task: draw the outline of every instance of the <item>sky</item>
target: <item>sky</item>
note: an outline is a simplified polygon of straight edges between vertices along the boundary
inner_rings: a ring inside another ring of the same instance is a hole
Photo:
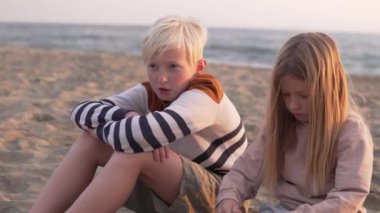
[[[380,0],[252,0],[136,0],[0,0],[0,22],[33,22],[95,24],[118,24],[149,25],[162,16],[171,14],[196,18],[207,27],[222,27],[285,30],[299,30],[345,32],[372,33],[380,33]]]

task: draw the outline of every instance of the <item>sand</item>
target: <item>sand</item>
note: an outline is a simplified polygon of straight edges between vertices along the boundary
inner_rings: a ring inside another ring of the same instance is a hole
[[[121,91],[145,79],[145,73],[139,58],[123,54],[70,52],[2,46],[0,50],[0,186],[0,212],[27,212],[40,191],[58,164],[63,158],[80,131],[69,122],[69,115],[71,108],[82,100],[101,98]],[[252,140],[263,116],[265,99],[268,91],[269,71],[245,67],[210,64],[206,71],[216,76],[224,87],[226,92],[237,107],[244,121],[248,134],[248,138]],[[353,85],[356,90],[355,97],[369,126],[373,137],[375,161],[370,194],[364,204],[370,212],[380,211],[380,76],[351,76]]]

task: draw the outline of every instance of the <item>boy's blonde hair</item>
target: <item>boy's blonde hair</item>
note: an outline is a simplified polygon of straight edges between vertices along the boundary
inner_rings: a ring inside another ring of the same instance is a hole
[[[280,82],[285,75],[289,75],[298,79],[305,80],[307,86],[309,91],[309,110],[308,127],[307,156],[306,168],[309,175],[308,181],[310,186],[309,191],[315,195],[325,190],[326,184],[330,177],[331,171],[336,167],[336,149],[339,132],[347,116],[350,99],[347,83],[347,77],[343,67],[338,49],[334,41],[328,35],[321,33],[301,33],[289,39],[281,49],[275,63],[272,78],[271,89],[266,124],[266,139],[268,143],[265,160],[265,180],[269,187],[275,187],[277,183],[284,159],[285,152],[292,144],[296,139],[296,134],[295,130],[297,123],[296,119],[287,110],[283,99],[281,95]]]
[[[142,45],[142,55],[144,63],[148,63],[152,58],[160,56],[163,53],[168,50],[179,48],[183,48],[186,53],[188,61],[190,64],[194,65],[203,58],[203,50],[205,46],[207,39],[207,31],[199,22],[192,19],[187,19],[176,16],[170,15],[172,16],[166,16],[160,19],[153,24],[150,28],[143,40]]]

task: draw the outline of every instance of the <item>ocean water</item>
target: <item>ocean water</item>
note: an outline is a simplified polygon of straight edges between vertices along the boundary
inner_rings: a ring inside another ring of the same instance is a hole
[[[17,46],[80,51],[92,51],[126,53],[136,55],[140,55],[140,47],[141,39],[148,27],[144,26],[125,26],[103,25],[80,25],[58,24],[32,24],[10,23],[0,23],[0,45],[10,45]],[[209,37],[205,52],[205,58],[210,62],[257,67],[262,68],[270,68],[273,63],[278,51],[287,39],[299,32],[293,31],[279,31],[265,30],[245,29],[209,28]],[[380,74],[380,34],[361,34],[335,33],[325,32],[333,37],[339,46],[345,68],[349,73],[362,74]]]

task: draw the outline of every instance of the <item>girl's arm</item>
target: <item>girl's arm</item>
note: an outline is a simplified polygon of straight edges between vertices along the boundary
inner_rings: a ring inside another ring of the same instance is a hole
[[[242,212],[239,205],[236,200],[230,199],[225,199],[218,203],[218,204],[216,208],[216,212],[219,213],[227,213],[225,212],[232,213],[242,213]]]
[[[299,212],[310,212],[314,211],[319,212],[358,212],[362,207],[366,197],[369,193],[372,173],[373,157],[373,145],[371,137],[365,124],[359,118],[351,118],[345,127],[338,142],[337,165],[335,172],[335,187],[331,190],[328,193],[325,200],[314,205],[302,204],[294,211]]]
[[[263,137],[260,132],[257,138],[237,160],[233,166],[230,170],[230,172],[225,175],[221,183],[217,197],[218,206],[223,200],[230,199],[237,201],[240,205],[246,199],[255,197],[260,185],[262,181],[263,164],[264,148],[264,141]]]

